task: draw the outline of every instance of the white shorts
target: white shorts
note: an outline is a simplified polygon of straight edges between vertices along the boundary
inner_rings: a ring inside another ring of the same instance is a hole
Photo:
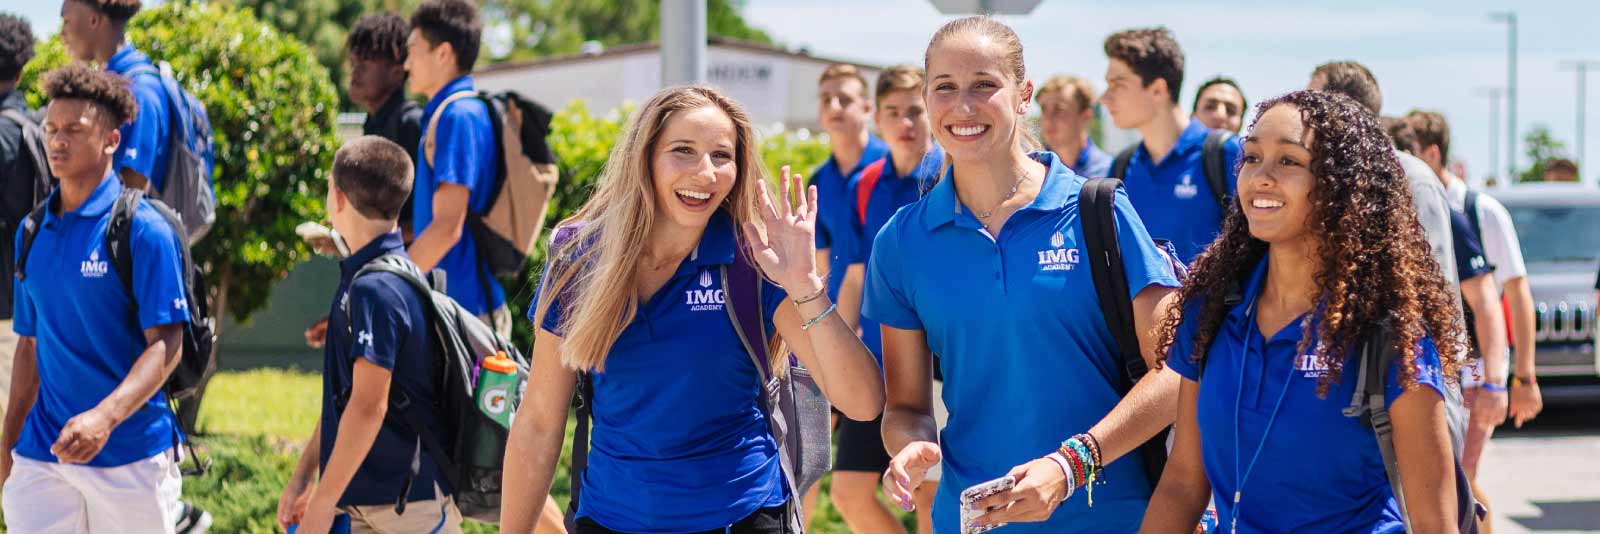
[[[26,533],[79,534],[110,532],[133,534],[173,534],[181,509],[181,471],[170,449],[157,455],[119,467],[95,467],[36,461],[13,454],[13,468],[1,491],[6,525],[11,532]]]
[[[942,398],[942,381],[935,380],[932,384],[932,395],[934,416],[936,423],[936,432],[942,433],[948,423],[948,412],[945,404]],[[941,468],[942,463],[937,464],[928,471],[925,477],[926,481],[937,482],[941,480],[942,472]]]

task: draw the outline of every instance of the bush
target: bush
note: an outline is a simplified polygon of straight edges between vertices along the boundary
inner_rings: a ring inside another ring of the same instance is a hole
[[[214,310],[225,311],[241,322],[266,304],[273,282],[283,278],[293,266],[310,257],[310,251],[292,230],[300,222],[320,219],[326,174],[338,142],[335,132],[337,101],[332,79],[306,46],[242,11],[216,5],[176,1],[141,12],[129,22],[129,39],[154,60],[171,62],[180,82],[205,104],[215,134],[217,220],[207,237],[194,247],[195,257],[211,276]],[[59,35],[42,44],[36,58],[26,67],[20,86],[30,89],[29,102],[38,107],[46,104],[36,82],[42,73],[65,65],[68,61]]]

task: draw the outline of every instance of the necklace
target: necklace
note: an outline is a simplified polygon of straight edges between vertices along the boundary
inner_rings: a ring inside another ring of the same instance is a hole
[[[1029,179],[1025,174],[1022,178],[1016,181],[1010,190],[995,207],[990,210],[974,214],[978,219],[983,220],[990,218],[995,210],[997,210],[1007,201],[1014,197],[1021,185]]]

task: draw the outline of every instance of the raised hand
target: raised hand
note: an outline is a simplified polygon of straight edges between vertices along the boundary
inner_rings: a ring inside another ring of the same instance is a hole
[[[783,194],[775,205],[764,183],[760,188],[761,205],[758,210],[765,227],[765,235],[751,222],[744,223],[744,231],[754,259],[766,274],[785,288],[794,291],[815,287],[820,278],[816,273],[815,244],[815,224],[817,212],[815,187],[806,187],[801,175],[790,173],[790,166],[782,166],[780,184]]]

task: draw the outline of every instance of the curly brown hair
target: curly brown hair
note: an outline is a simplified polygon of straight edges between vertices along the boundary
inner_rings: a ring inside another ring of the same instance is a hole
[[[1307,230],[1318,239],[1319,266],[1315,278],[1319,308],[1316,320],[1301,322],[1306,334],[1316,328],[1315,358],[1330,370],[1318,381],[1318,396],[1325,396],[1331,385],[1338,382],[1347,356],[1364,339],[1385,325],[1393,329],[1394,349],[1403,354],[1400,381],[1408,386],[1416,384],[1419,341],[1430,336],[1438,348],[1444,377],[1455,378],[1466,354],[1458,304],[1433,258],[1413,208],[1409,186],[1390,141],[1374,115],[1347,95],[1318,91],[1296,91],[1259,104],[1256,119],[1278,105],[1294,106],[1312,136],[1310,172],[1315,178]],[[1231,305],[1228,301],[1264,257],[1269,245],[1252,237],[1242,211],[1235,206],[1226,216],[1220,238],[1198,257],[1173,306],[1157,325],[1158,353],[1163,364],[1173,346],[1185,310],[1198,311],[1198,327],[1189,359],[1201,363]],[[1298,353],[1308,354],[1313,336],[1302,335]]]
[[[106,71],[102,71],[79,65],[62,68],[47,74],[43,84],[43,89],[49,100],[68,99],[79,99],[88,101],[101,109],[111,121],[113,127],[119,127],[135,118],[137,111],[136,101],[128,88],[127,80],[119,75]]]
[[[112,19],[119,22],[124,22],[130,19],[142,9],[142,0],[75,0],[85,4]]]

